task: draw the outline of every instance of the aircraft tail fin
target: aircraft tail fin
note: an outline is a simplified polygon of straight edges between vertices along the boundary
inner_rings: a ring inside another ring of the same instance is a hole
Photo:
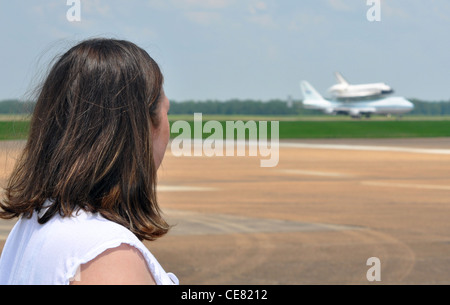
[[[346,80],[339,72],[335,72],[335,75],[339,83],[342,84],[349,85],[349,84]]]
[[[320,100],[320,101],[324,100],[322,96],[306,81],[301,81],[300,84],[301,91],[304,98],[304,100]]]

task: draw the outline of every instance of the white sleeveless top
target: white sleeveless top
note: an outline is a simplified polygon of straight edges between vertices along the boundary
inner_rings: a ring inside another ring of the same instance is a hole
[[[174,284],[179,285],[179,280],[171,273],[166,273],[156,259],[145,246],[131,231],[120,225],[104,218],[100,215],[85,212],[81,210],[72,217],[61,217],[58,213],[43,225],[38,223],[36,213],[29,219],[21,217],[13,228],[8,237],[0,258],[0,285],[67,285],[76,277],[79,266],[92,260],[107,249],[115,248],[123,244],[127,244],[136,248],[141,252],[155,281],[159,285]]]

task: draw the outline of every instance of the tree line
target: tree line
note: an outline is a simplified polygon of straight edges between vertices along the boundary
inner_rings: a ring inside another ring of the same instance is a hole
[[[289,101],[277,99],[267,101],[253,100],[248,100],[231,99],[233,100],[221,101],[216,100],[196,101],[191,100],[181,102],[171,101],[170,114],[177,115],[199,113],[215,115],[292,115],[320,115],[322,112],[315,110],[304,109],[300,100],[295,100]],[[409,99],[415,106],[414,110],[408,115],[428,115],[433,116],[446,115],[450,115],[450,101],[430,102],[417,99]],[[30,101],[25,102],[17,100],[4,100],[0,102],[0,114],[29,114],[33,112],[35,103]]]
[[[196,112],[205,114],[224,115],[234,115],[238,114],[247,115],[302,115],[306,116],[311,115],[319,115],[323,114],[321,111],[302,108],[302,101],[298,100],[294,101],[278,100],[263,101],[251,100],[234,100],[224,101],[193,101],[177,102],[171,101],[170,114],[192,114]],[[417,99],[409,99],[415,106],[414,110],[409,113],[409,115],[428,115],[433,116],[450,115],[450,101],[430,102]]]
[[[2,100],[4,101],[0,101],[0,114],[30,114],[32,113],[34,109],[35,103],[30,101],[8,100]]]

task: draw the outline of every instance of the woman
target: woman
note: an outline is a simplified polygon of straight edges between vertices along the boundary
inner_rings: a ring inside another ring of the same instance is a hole
[[[178,284],[177,278],[163,269],[141,241],[155,240],[168,232],[169,226],[162,217],[156,197],[156,172],[162,161],[169,138],[169,125],[167,117],[169,102],[162,89],[163,77],[157,63],[143,50],[131,42],[109,39],[91,39],[76,45],[57,60],[42,86],[32,118],[28,142],[9,180],[4,201],[0,205],[0,217],[6,219],[20,217],[7,239],[0,261],[0,284]]]

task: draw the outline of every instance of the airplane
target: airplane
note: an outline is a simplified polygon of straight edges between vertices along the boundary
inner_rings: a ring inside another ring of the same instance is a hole
[[[338,81],[338,84],[331,86],[328,90],[335,98],[340,99],[347,99],[371,97],[381,96],[390,94],[394,92],[392,88],[384,83],[377,83],[365,84],[353,85],[348,83],[345,79],[339,72],[335,72],[335,75]]]
[[[348,102],[327,100],[322,97],[307,81],[300,81],[300,87],[304,98],[303,103],[303,107],[307,109],[317,109],[322,111],[327,114],[344,114],[349,115],[355,118],[359,118],[363,115],[369,117],[374,114],[389,115],[401,115],[413,110],[414,106],[411,102],[402,97],[388,97],[369,100],[364,100]]]

